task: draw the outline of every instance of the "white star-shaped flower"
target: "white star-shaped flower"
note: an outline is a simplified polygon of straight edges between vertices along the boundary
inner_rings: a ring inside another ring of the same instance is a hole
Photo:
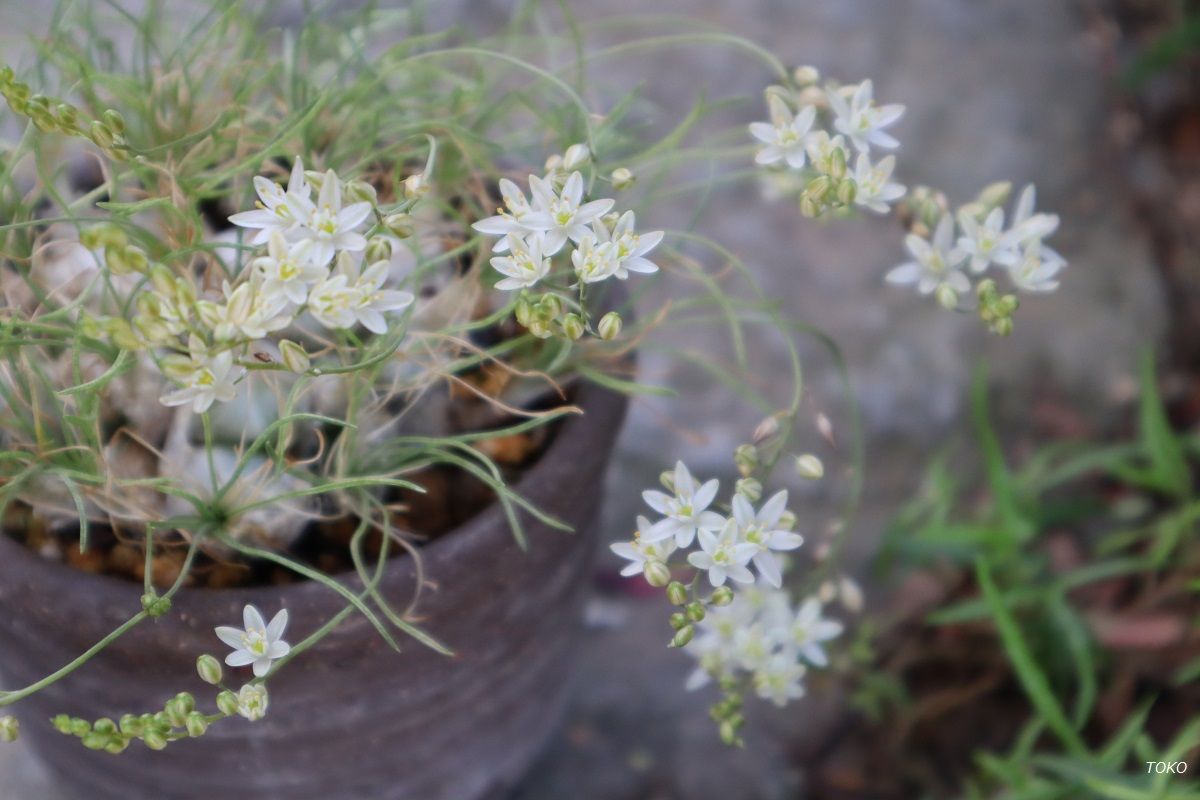
[[[597,236],[602,241],[611,241],[614,245],[617,265],[613,275],[621,280],[627,279],[630,272],[649,274],[657,272],[659,267],[644,256],[651,251],[664,239],[664,231],[656,231],[640,234],[635,232],[636,217],[634,212],[630,210],[621,215],[610,232],[602,220],[597,220],[593,226]]]
[[[958,223],[963,235],[958,238],[958,249],[970,257],[969,266],[974,273],[982,273],[993,262],[1013,262],[1007,254],[1015,243],[1010,236],[1005,236],[1004,225],[1004,211],[1000,208],[995,208],[989,212],[982,222],[970,213],[962,212],[958,213]]]
[[[306,181],[301,158],[296,158],[286,191],[273,181],[258,175],[252,180],[259,199],[259,208],[251,211],[237,213],[229,217],[229,221],[238,226],[253,229],[257,231],[248,243],[258,246],[268,241],[272,231],[290,232],[299,226],[307,224],[313,210],[313,206],[310,197],[311,190]]]
[[[653,525],[643,534],[646,541],[655,542],[674,537],[677,547],[686,548],[692,544],[698,530],[716,531],[726,523],[721,515],[707,509],[714,500],[719,487],[719,480],[712,479],[698,486],[683,462],[677,462],[673,476],[674,496],[655,490],[643,491],[643,498],[650,507],[666,517]]]
[[[839,621],[822,618],[822,606],[818,598],[813,597],[806,600],[796,613],[790,629],[790,642],[800,656],[810,664],[819,667],[827,666],[828,659],[823,648],[824,642],[834,639],[842,633],[844,627]]]
[[[620,573],[622,576],[629,577],[644,572],[648,565],[656,563],[665,565],[676,549],[674,539],[668,539],[650,543],[644,539],[644,532],[651,528],[650,520],[643,516],[637,516],[637,532],[632,542],[619,542],[609,545],[612,552],[630,562],[623,567]]]
[[[162,395],[159,401],[165,406],[177,406],[191,404],[194,413],[205,413],[215,401],[229,402],[237,395],[236,381],[245,373],[243,369],[234,367],[232,352],[226,350],[215,354],[209,354],[202,341],[193,335],[189,342],[191,354],[190,359],[182,357],[180,362],[169,367],[169,375],[184,387]],[[171,363],[164,359],[164,365]]]
[[[856,187],[854,203],[876,213],[885,214],[891,210],[889,204],[904,196],[906,190],[904,186],[890,180],[895,167],[895,157],[890,155],[883,158],[876,164],[872,165],[868,154],[860,153],[855,163],[854,176]]]
[[[920,294],[930,294],[944,284],[960,295],[970,291],[970,280],[960,271],[966,256],[953,245],[954,221],[948,213],[941,218],[931,241],[910,233],[905,240],[905,247],[914,260],[901,264],[888,272],[885,279],[890,283],[901,285],[915,283]]]
[[[804,166],[806,159],[806,140],[815,119],[816,107],[807,105],[794,115],[784,101],[773,93],[769,99],[771,122],[756,122],[750,124],[749,129],[752,135],[764,145],[755,156],[756,164],[769,165],[784,161],[790,168],[799,169]]]
[[[724,585],[728,578],[739,583],[752,583],[754,578],[747,565],[759,549],[757,545],[741,541],[736,520],[729,518],[717,535],[703,528],[699,528],[698,535],[701,551],[688,554],[688,562],[698,569],[706,571],[711,585],[715,587]]]
[[[328,170],[321,182],[321,190],[311,214],[304,224],[292,230],[292,237],[311,242],[306,252],[315,265],[324,266],[330,262],[338,252],[358,252],[364,250],[367,244],[366,238],[358,231],[373,209],[370,202],[359,202],[343,207],[341,181],[333,170]]]
[[[313,264],[307,251],[311,245],[307,240],[290,246],[280,231],[272,231],[268,243],[268,254],[255,259],[251,265],[261,278],[260,290],[268,301],[281,299],[299,306],[306,302],[310,286],[326,278],[329,272],[324,266]]]
[[[499,188],[505,205],[497,215],[485,218],[471,225],[474,229],[482,233],[500,237],[493,247],[494,252],[504,252],[510,248],[508,234],[515,234],[520,238],[532,233],[533,229],[523,224],[524,217],[537,210],[543,210],[534,206],[514,182],[506,178],[499,181]]]
[[[536,233],[524,239],[510,232],[507,236],[509,255],[490,258],[491,266],[506,277],[497,282],[496,288],[502,290],[531,288],[548,275],[550,270],[550,260],[544,255],[542,237]]]
[[[782,585],[782,568],[773,551],[789,551],[801,546],[803,539],[799,534],[777,528],[786,509],[788,494],[785,489],[774,495],[756,512],[750,502],[741,494],[735,495],[732,502],[733,518],[737,525],[740,539],[754,546],[753,563],[760,575],[774,588]]]
[[[244,629],[228,626],[217,627],[214,632],[224,643],[233,648],[233,652],[226,656],[225,663],[231,667],[252,666],[256,677],[265,677],[269,672],[273,661],[283,658],[291,651],[290,645],[282,639],[288,623],[288,613],[286,609],[279,611],[268,624],[255,606],[245,605],[243,612]]]
[[[859,152],[868,153],[873,145],[888,150],[898,148],[899,141],[884,131],[904,114],[905,106],[898,104],[878,106],[873,101],[873,85],[871,80],[864,80],[850,94],[849,99],[838,89],[831,87],[825,92],[835,116],[834,127],[847,136]]]
[[[530,184],[536,208],[522,218],[522,224],[536,231],[543,232],[542,253],[547,257],[557,253],[568,239],[578,243],[588,234],[591,223],[611,210],[615,202],[611,199],[602,199],[583,203],[584,188],[582,174],[574,171],[566,180],[560,193],[556,193],[550,181],[530,175]]]

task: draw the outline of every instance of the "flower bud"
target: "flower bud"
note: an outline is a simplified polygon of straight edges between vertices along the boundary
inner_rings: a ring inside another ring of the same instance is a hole
[[[55,109],[55,117],[60,127],[65,130],[71,132],[78,131],[79,127],[79,112],[75,107],[65,103],[60,103]]]
[[[793,78],[799,87],[804,87],[816,84],[820,79],[820,75],[819,71],[815,66],[809,65],[803,65],[796,68],[793,74]]]
[[[537,304],[536,316],[544,321],[549,322],[557,319],[562,315],[563,309],[563,304],[561,299],[557,295],[549,294],[544,294]]]
[[[103,150],[110,150],[114,143],[113,134],[104,124],[99,121],[93,120],[89,129],[89,136],[94,143]]]
[[[570,340],[577,340],[581,338],[585,332],[586,328],[585,324],[581,316],[575,313],[570,313],[565,316],[561,323],[564,333]]]
[[[822,461],[815,455],[810,453],[801,455],[796,458],[796,468],[801,477],[811,480],[818,480],[822,478],[824,474],[824,467]]]
[[[553,154],[548,157],[544,163],[544,172],[548,175],[562,169],[563,163],[563,156],[558,154]]]
[[[647,560],[643,567],[643,574],[647,583],[656,588],[660,588],[667,585],[670,581],[671,577],[670,569],[661,561]]]
[[[847,178],[840,181],[836,191],[838,201],[843,205],[849,205],[854,202],[857,192],[857,184],[853,179]]]
[[[735,449],[734,456],[734,462],[740,474],[744,477],[749,477],[759,465],[759,456],[757,448],[751,444],[742,444]]]
[[[527,328],[533,316],[533,305],[526,295],[522,294],[516,302],[514,309],[514,315],[518,323]]]
[[[755,478],[751,477],[746,477],[738,480],[735,486],[735,492],[744,497],[753,504],[762,498],[763,487],[761,482]]]
[[[852,613],[859,613],[864,608],[864,599],[862,591],[857,582],[847,576],[842,576],[838,584],[840,601],[845,609]]]
[[[834,191],[834,182],[829,175],[819,175],[808,182],[804,190],[804,194],[811,197],[816,203],[823,203],[827,198],[830,193]],[[842,163],[844,169],[844,157]]]
[[[429,192],[430,185],[424,173],[416,173],[406,178],[403,182],[405,197],[411,200],[416,200],[422,198]]]
[[[818,589],[817,598],[823,604],[827,604],[833,601],[837,596],[837,589],[836,584],[832,581],[824,581]]]
[[[117,247],[110,246],[105,249],[105,261],[111,272],[118,275],[125,275],[145,272],[148,267],[148,260],[144,252],[139,248],[131,246]]]
[[[126,129],[126,123],[120,112],[114,109],[108,109],[103,114],[103,121],[105,126],[116,135],[120,135],[124,133]]]
[[[674,470],[666,470],[659,475],[660,484],[670,492],[675,493],[674,474]]]
[[[586,144],[579,143],[571,145],[563,155],[562,166],[567,172],[578,170],[589,162],[591,158],[591,154],[590,150]]]
[[[844,148],[840,147],[834,147],[829,158],[829,176],[836,181],[840,181],[845,177],[847,169],[846,156],[846,152]]]
[[[19,721],[13,716],[10,715],[0,716],[0,742],[10,743],[16,741],[19,736]]]
[[[369,239],[365,254],[365,259],[367,264],[373,264],[382,261],[388,261],[392,258],[393,250],[391,241],[385,237],[381,236],[376,236]]]
[[[71,721],[71,734],[80,737],[90,732],[91,730],[91,725],[88,721],[81,718],[73,718]]]
[[[291,340],[285,339],[279,342],[280,351],[283,364],[292,372],[299,374],[307,372],[311,367],[311,360],[305,349],[299,344]]]
[[[689,624],[677,631],[671,642],[671,646],[677,648],[685,647],[691,641],[694,636],[695,630],[694,626]]]
[[[734,599],[734,592],[729,586],[722,586],[715,589],[710,599],[710,603],[715,606],[720,607],[728,606]]]
[[[204,716],[197,712],[193,712],[188,715],[185,726],[189,736],[194,738],[202,736],[205,734],[208,728],[208,723]]]
[[[682,612],[674,612],[669,617],[669,623],[673,629],[677,631],[688,625],[688,621],[686,615]]]
[[[791,510],[785,510],[781,515],[777,525],[780,530],[784,530],[786,531],[794,529],[798,521],[796,515]]]
[[[216,699],[216,704],[220,712],[226,716],[232,716],[238,714],[238,695],[231,691],[226,690],[221,692]]]
[[[1011,182],[1005,181],[1001,181],[990,184],[980,192],[977,202],[989,209],[1004,205],[1008,201],[1012,188]]]
[[[687,618],[693,622],[700,622],[706,617],[706,611],[704,605],[698,601],[694,601],[687,606],[686,611]]]
[[[306,181],[315,191],[319,192],[323,185],[325,177],[325,172],[310,169],[304,171]]]
[[[143,609],[150,617],[155,618],[161,617],[168,613],[171,607],[171,601],[169,598],[157,596],[154,592],[149,592],[141,596],[141,602]]]
[[[223,670],[221,664],[216,657],[208,654],[203,654],[197,660],[197,672],[200,678],[206,683],[212,685],[216,685],[220,683],[223,676]]]
[[[123,734],[131,736],[140,736],[146,728],[141,718],[132,714],[125,714],[120,719],[118,723],[119,730]]]
[[[763,419],[756,427],[753,433],[752,440],[753,444],[758,445],[770,440],[778,434],[780,427],[777,415],[773,415]]]
[[[997,320],[991,325],[991,331],[999,336],[1007,336],[1011,334],[1013,329],[1013,323],[1011,317],[1005,317]]]
[[[936,299],[940,306],[947,310],[955,310],[958,306],[959,299],[956,291],[946,283],[942,283],[937,287],[936,294]]]
[[[252,307],[251,285],[243,282],[229,297],[227,303],[227,314],[229,322],[238,328],[248,320]]]
[[[673,580],[667,588],[667,598],[672,605],[681,606],[688,602],[688,592],[686,587],[681,583]]]
[[[179,702],[178,698],[174,698],[167,702],[164,708],[164,712],[172,728],[185,727],[189,711],[185,708],[183,703]]]
[[[162,734],[152,730],[147,732],[142,736],[142,740],[149,749],[157,751],[160,751],[166,748],[168,744],[167,739]]]
[[[67,714],[59,714],[52,719],[52,726],[60,733],[67,735],[72,734],[72,720]]]
[[[809,195],[806,193],[800,197],[800,211],[802,215],[807,218],[814,218],[820,215],[821,209],[818,203]]]
[[[121,737],[111,739],[104,749],[104,751],[112,755],[117,755],[125,751],[129,745],[129,740]]]
[[[527,329],[532,335],[538,338],[545,339],[550,337],[553,331],[548,321],[535,317],[528,322]]]
[[[269,704],[269,697],[266,687],[261,684],[246,684],[238,692],[238,714],[251,721],[256,721],[265,717]]]
[[[346,195],[354,202],[367,202],[374,206],[377,202],[377,191],[375,187],[368,182],[361,180],[352,180],[345,185]]]
[[[597,327],[600,338],[606,341],[610,341],[615,339],[620,335],[623,323],[619,314],[615,311],[606,313],[601,319]]]
[[[415,231],[412,216],[406,213],[398,213],[387,216],[384,220],[384,227],[393,235],[400,239],[404,239],[412,236]]]
[[[632,187],[636,182],[636,177],[632,171],[627,168],[622,167],[614,170],[610,176],[614,189],[619,190],[626,190]]]

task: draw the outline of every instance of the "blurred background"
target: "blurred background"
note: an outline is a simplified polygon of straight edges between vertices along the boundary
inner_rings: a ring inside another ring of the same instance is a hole
[[[982,362],[989,364],[986,393],[1008,455],[1016,464],[1052,441],[1118,442],[1136,437],[1139,356],[1153,352],[1172,419],[1187,428],[1196,412],[1195,370],[1200,364],[1200,180],[1200,108],[1194,56],[1200,18],[1183,3],[1166,0],[1050,1],[1040,0],[692,0],[588,0],[571,6],[585,24],[630,14],[678,15],[754,39],[790,65],[811,64],[844,82],[873,78],[878,99],[908,105],[894,132],[903,141],[897,178],[907,185],[930,183],[961,204],[991,181],[1037,182],[1039,208],[1058,213],[1064,222],[1053,244],[1071,263],[1056,294],[1025,298],[1012,337],[996,340],[971,315],[955,315],[881,279],[903,256],[900,227],[875,219],[827,222],[803,220],[792,203],[763,200],[754,184],[735,185],[707,207],[699,227],[741,256],[787,313],[827,333],[841,349],[861,414],[866,450],[863,496],[848,539],[846,571],[856,576],[871,608],[920,610],[943,599],[947,583],[876,570],[875,558],[900,509],[924,491],[932,458],[956,442],[964,475],[983,472],[971,450],[971,376]],[[865,760],[875,745],[851,748],[848,733],[874,725],[868,712],[846,699],[863,688],[844,681],[811,684],[809,697],[783,711],[754,707],[742,750],[719,744],[703,699],[683,691],[693,660],[667,648],[660,599],[616,578],[617,562],[605,553],[599,560],[577,695],[561,735],[516,797],[520,800],[664,800],[674,798],[916,797],[903,788],[879,788],[865,774],[895,765]],[[629,538],[641,493],[679,456],[701,475],[733,480],[731,452],[759,422],[757,413],[707,377],[652,355],[642,359],[642,378],[680,390],[677,398],[636,399],[609,479],[606,539]],[[836,361],[818,340],[801,342],[808,395],[795,452],[815,452],[826,462],[826,479],[808,484],[787,470],[803,532],[820,542],[848,492],[852,415]],[[644,87],[666,126],[690,109],[699,94],[755,96],[770,79],[761,65],[734,49],[688,47],[638,54],[597,65],[606,84]],[[0,748],[0,796],[17,800],[55,800],[36,763],[18,746]],[[13,61],[49,21],[50,5],[0,0],[0,49]],[[433,25],[463,24],[484,35],[504,24],[512,4],[495,0],[431,2]],[[765,333],[749,342],[752,361],[766,388],[777,374],[781,392],[787,392],[787,352],[779,339]],[[952,776],[971,769],[971,752],[937,751],[928,763]],[[646,227],[670,227],[691,212],[648,209]],[[929,777],[932,796],[955,796],[957,777]],[[1194,612],[1167,639],[1195,644]],[[616,32],[589,34],[589,47],[638,29],[636,20]],[[277,18],[284,26],[303,12],[299,4],[282,3]],[[728,346],[716,329],[701,347],[720,355]],[[730,111],[748,122],[763,112],[752,104]],[[818,432],[817,416],[829,419],[832,437]],[[547,26],[562,24],[555,11],[547,9]],[[962,756],[964,767],[938,761]]]

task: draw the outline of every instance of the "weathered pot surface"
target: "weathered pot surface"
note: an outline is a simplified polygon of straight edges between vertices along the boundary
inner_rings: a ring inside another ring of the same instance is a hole
[[[526,517],[529,551],[519,549],[497,505],[421,550],[428,586],[420,597],[421,626],[456,651],[451,659],[400,636],[404,652],[395,654],[358,613],[271,679],[271,710],[262,721],[224,720],[199,739],[179,741],[155,753],[136,742],[121,756],[93,751],[51,729],[48,719],[60,713],[91,718],[157,710],[177,692],[192,691],[204,709],[212,710],[214,692],[195,675],[195,658],[202,653],[225,654],[212,628],[240,621],[242,605],[253,602],[268,615],[285,606],[291,614],[290,641],[297,643],[344,607],[343,599],[316,582],[247,589],[181,591],[169,616],[139,625],[71,676],[14,706],[26,736],[66,790],[88,800],[244,797],[298,800],[470,800],[503,796],[534,759],[552,732],[565,702],[581,608],[589,583],[602,478],[628,401],[595,385],[584,385],[576,398],[586,414],[566,418],[544,454],[514,488],[538,507],[574,526],[575,534],[556,531]],[[61,667],[126,620],[140,605],[141,585],[79,571],[42,559],[18,543],[0,535],[0,667],[6,686],[24,686]],[[410,598],[415,581],[413,560],[404,557],[389,564],[381,588],[390,598]]]

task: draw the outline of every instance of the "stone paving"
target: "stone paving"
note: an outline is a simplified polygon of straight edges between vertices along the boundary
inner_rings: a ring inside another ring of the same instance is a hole
[[[731,188],[700,218],[703,231],[745,257],[769,295],[782,299],[784,311],[829,332],[843,349],[861,403],[868,441],[867,491],[849,550],[852,567],[868,557],[888,517],[914,489],[931,452],[961,431],[970,372],[982,357],[989,360],[1004,425],[1019,427],[1029,420],[1033,399],[1053,394],[1079,407],[1086,417],[1102,423],[1115,402],[1128,397],[1135,354],[1159,335],[1162,308],[1147,250],[1128,218],[1102,143],[1106,111],[1094,46],[1069,4],[1030,0],[812,0],[659,0],[654,14],[675,14],[756,39],[790,64],[815,63],[830,76],[875,79],[877,97],[909,106],[896,132],[903,144],[899,179],[938,185],[960,202],[1001,177],[1039,183],[1039,207],[1058,211],[1065,221],[1055,243],[1072,264],[1057,295],[1028,299],[1018,314],[1016,335],[1000,342],[987,337],[974,319],[941,312],[933,304],[882,283],[882,274],[902,256],[899,230],[875,219],[828,224],[803,221],[790,204],[762,201],[753,185]],[[745,751],[717,745],[702,698],[682,691],[690,658],[664,648],[664,609],[612,579],[615,563],[604,556],[580,662],[578,696],[559,739],[513,800],[763,800],[803,797],[803,775],[789,760],[834,712],[813,686],[814,697],[784,712],[757,711]],[[651,356],[643,357],[644,375],[682,390],[679,398],[636,402],[610,477],[606,528],[610,539],[626,535],[642,489],[677,455],[705,474],[729,476],[729,450],[752,430],[758,416],[723,389]],[[687,109],[701,88],[713,94],[755,94],[770,77],[758,63],[731,49],[695,47],[624,59],[606,69],[606,83],[642,83],[667,120]],[[843,444],[835,450],[804,430],[799,448],[813,448],[826,459],[831,474],[817,487],[797,487],[807,530],[820,530],[844,492],[846,412],[835,367],[819,346],[802,344],[810,397],[805,411],[828,413]],[[0,748],[0,795],[15,800],[57,800],[32,760],[18,746]],[[768,336],[751,339],[751,354],[768,387],[786,368],[783,346]],[[647,8],[635,0],[593,0],[576,4],[585,23]],[[503,18],[507,3],[489,1],[439,5],[439,13],[470,8],[473,26],[484,29]],[[0,7],[1,42],[29,26],[29,17],[11,1]],[[690,344],[713,352],[726,352],[719,331]],[[672,213],[660,209],[645,216],[669,226]],[[761,110],[742,106],[747,123]],[[668,401],[673,425],[663,424]]]

